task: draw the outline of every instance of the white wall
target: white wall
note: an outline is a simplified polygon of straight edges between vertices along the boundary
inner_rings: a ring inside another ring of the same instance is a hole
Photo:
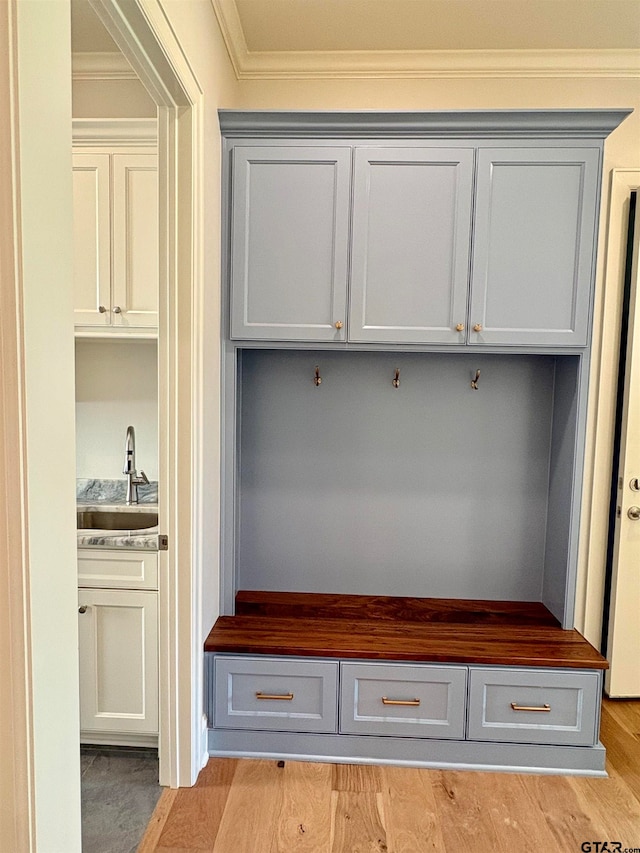
[[[72,290],[71,77],[70,46],[70,10],[68,0],[22,0],[16,3],[17,27],[20,203],[21,207],[21,243],[18,248],[22,264],[24,320],[27,458],[27,517],[29,568],[26,580],[30,599],[30,641],[32,672],[32,749],[35,789],[36,850],[40,853],[77,853],[81,850],[78,679],[77,592],[75,508],[74,378]]]
[[[158,480],[158,396],[157,345],[154,340],[104,340],[78,339],[76,343],[76,473],[78,478],[123,479],[124,448],[126,429],[129,424],[134,425],[136,437],[136,463],[138,471],[144,470],[150,480]]]
[[[74,118],[139,118],[156,116],[156,107],[140,80],[74,80],[72,91],[72,110]]]

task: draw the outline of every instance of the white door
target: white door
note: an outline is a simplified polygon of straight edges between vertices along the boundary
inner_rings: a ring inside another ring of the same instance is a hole
[[[640,697],[640,215],[637,207],[632,261],[628,345],[626,364],[621,444],[618,477],[618,516],[616,520],[607,655],[611,666],[605,677],[606,692],[613,697]]]
[[[130,327],[152,327],[158,325],[159,234],[158,211],[158,187],[157,156],[150,154],[116,154],[112,157],[113,179],[113,200],[112,204],[113,226],[113,322],[115,326]]]
[[[81,731],[84,734],[92,732],[107,734],[158,734],[158,593],[149,591],[113,590],[80,588],[78,592],[79,616],[80,704]]]

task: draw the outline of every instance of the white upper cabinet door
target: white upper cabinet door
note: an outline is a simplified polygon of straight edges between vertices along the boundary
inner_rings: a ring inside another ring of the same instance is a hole
[[[76,324],[108,326],[111,321],[111,298],[110,294],[111,268],[110,243],[110,159],[108,154],[83,154],[73,154],[73,211],[74,265],[73,269],[74,287],[74,315]]]
[[[156,155],[135,153],[131,154],[117,153],[112,157],[113,179],[113,325],[120,327],[140,327],[157,326],[159,261],[158,188],[157,161]]]
[[[349,147],[265,146],[235,147],[233,154],[231,291],[232,295],[231,338],[291,341],[346,341],[346,310],[351,153]]]
[[[356,148],[355,163],[349,339],[355,341],[414,343],[442,343],[461,344],[465,342],[473,186],[474,149],[386,147]]]
[[[479,149],[475,229],[468,339],[471,344],[501,344],[523,346],[583,346],[587,345],[595,248],[600,150],[593,148],[546,148]]]

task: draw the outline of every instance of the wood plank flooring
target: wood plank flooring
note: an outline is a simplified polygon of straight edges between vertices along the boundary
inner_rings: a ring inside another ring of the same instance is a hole
[[[584,842],[592,842],[592,851],[609,840],[609,849],[640,851],[640,701],[603,701],[601,738],[607,749],[607,779],[595,778],[449,771],[362,765],[339,765],[261,760],[211,759],[192,789],[165,790],[140,846],[139,853],[370,853],[461,853],[538,853],[543,850],[555,853],[580,853]]]

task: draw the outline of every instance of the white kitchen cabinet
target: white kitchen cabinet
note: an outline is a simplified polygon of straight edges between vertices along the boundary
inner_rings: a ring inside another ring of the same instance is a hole
[[[158,733],[158,554],[152,551],[117,549],[79,548],[78,553],[78,581],[81,738],[87,742],[150,745]]]
[[[99,742],[134,743],[142,735],[158,735],[158,594],[154,591],[111,590],[82,588],[78,590],[79,624],[80,710],[81,739],[91,742],[93,735],[98,735]]]
[[[158,590],[158,552],[140,550],[81,548],[78,551],[78,587],[89,587],[107,589],[143,589]]]
[[[73,153],[75,323],[78,334],[150,334],[157,326],[158,296],[158,216],[157,158],[154,153],[97,149]]]

